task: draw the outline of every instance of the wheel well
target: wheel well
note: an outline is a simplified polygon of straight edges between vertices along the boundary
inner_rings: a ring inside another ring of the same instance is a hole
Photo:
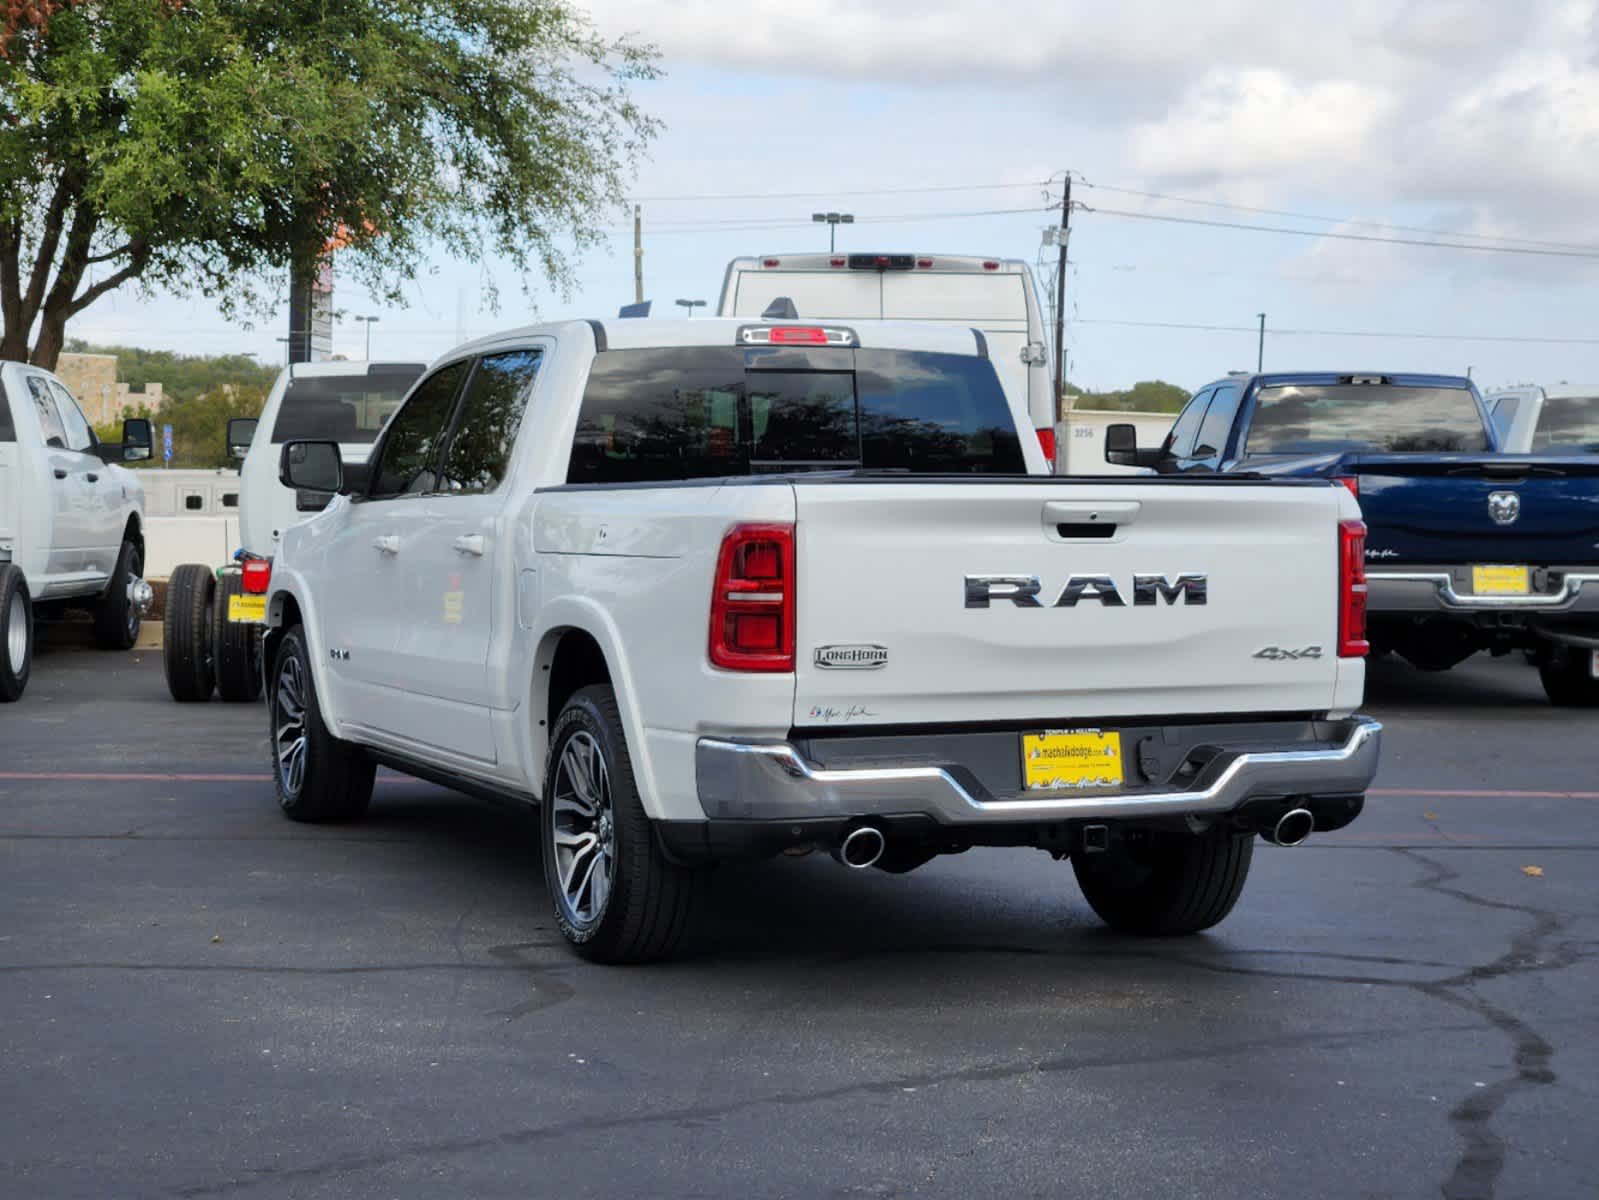
[[[123,541],[132,541],[139,552],[141,564],[143,563],[145,554],[145,544],[139,519],[136,514],[130,514],[125,528]]]
[[[273,598],[271,613],[275,611],[276,619],[266,628],[262,647],[263,670],[270,670],[279,643],[288,630],[303,623],[296,599],[291,595],[284,594]]]
[[[611,684],[611,677],[602,649],[592,636],[582,630],[570,629],[561,634],[549,667],[548,703],[545,729],[552,729],[568,699],[580,688],[594,684]]]

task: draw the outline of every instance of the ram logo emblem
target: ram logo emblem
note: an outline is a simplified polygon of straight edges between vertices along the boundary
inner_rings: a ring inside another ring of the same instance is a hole
[[[1491,519],[1498,525],[1506,526],[1516,523],[1521,511],[1521,501],[1518,493],[1511,491],[1496,491],[1489,494],[1487,503]]]
[[[1019,608],[1040,608],[1045,606],[1040,596],[1043,584],[1037,575],[968,575],[964,577],[965,608],[986,610],[995,602],[1007,601]],[[1172,579],[1162,574],[1137,574],[1132,577],[1132,604],[1135,608],[1157,606],[1162,600],[1168,605],[1204,606],[1207,602],[1208,575],[1186,572]],[[1109,575],[1084,575],[1070,576],[1050,607],[1071,608],[1082,602],[1097,602],[1104,608],[1126,607],[1127,603],[1114,579]]]

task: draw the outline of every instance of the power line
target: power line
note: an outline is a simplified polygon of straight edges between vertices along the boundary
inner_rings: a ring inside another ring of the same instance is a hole
[[[1599,251],[1599,245],[1550,241],[1513,236],[1480,234],[1463,231],[1442,230],[1428,227],[1258,207],[1109,185],[1092,183],[1079,179],[1080,186],[1116,193],[1163,201],[1263,215],[1428,234],[1438,237],[1447,237],[1581,251]]]
[[[1395,237],[1324,230],[1309,230],[1152,213],[1083,206],[1081,211],[1124,218],[1306,237],[1494,253],[1566,258],[1599,259],[1599,250],[1588,251],[1493,245],[1477,245],[1439,240]]]
[[[719,221],[651,222],[650,235],[691,234],[812,228],[811,219],[783,218],[730,218]],[[895,224],[934,221],[971,219],[1022,214],[1040,215],[1042,210],[1036,207],[912,213],[856,217],[854,224]],[[612,235],[631,234],[631,229],[610,228],[605,231]]]
[[[1273,328],[1267,331],[1272,336],[1314,336],[1411,340],[1464,341],[1484,343],[1548,344],[1567,345],[1599,345],[1599,338],[1578,338],[1508,335],[1491,335],[1393,331]],[[1075,318],[1075,323],[1082,324],[1213,332],[1256,334],[1256,326],[1086,318]]]
[[[1024,182],[844,190],[833,189],[821,191],[746,193],[723,193],[711,194],[642,196],[633,198],[639,202],[703,202],[729,200],[804,199],[829,197],[922,194],[999,190],[1023,188],[1043,188],[1047,181]]]

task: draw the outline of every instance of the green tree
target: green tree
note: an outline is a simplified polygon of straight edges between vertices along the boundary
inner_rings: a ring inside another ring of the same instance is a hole
[[[157,434],[157,445],[153,459],[129,466],[188,468],[222,468],[233,464],[226,447],[226,425],[230,418],[260,416],[269,386],[227,384],[211,391],[181,399],[167,396],[157,411],[141,406],[125,415],[150,418]],[[174,458],[170,464],[164,462],[159,433],[164,424],[173,427]],[[120,442],[121,420],[96,427],[96,434],[102,441]]]
[[[69,339],[66,348],[69,352],[114,355],[117,360],[117,379],[135,389],[142,389],[152,382],[161,383],[167,403],[188,400],[225,387],[266,389],[270,387],[280,368],[260,364],[248,355],[185,355],[172,352],[114,345],[94,345],[79,339]]]
[[[1072,409],[1168,413],[1179,412],[1186,403],[1191,393],[1177,385],[1158,380],[1137,382],[1130,390],[1098,392],[1086,391],[1068,382],[1063,389]]]
[[[596,242],[598,220],[621,197],[625,175],[657,127],[632,100],[631,84],[655,74],[653,49],[600,36],[565,0],[75,0],[31,0],[0,8],[0,356],[54,366],[70,319],[127,281],[217,297],[226,311],[261,309],[285,267],[302,274],[335,239],[348,246],[340,262],[371,289],[391,299],[436,248],[473,261],[489,251],[565,287],[570,278],[565,248]]]

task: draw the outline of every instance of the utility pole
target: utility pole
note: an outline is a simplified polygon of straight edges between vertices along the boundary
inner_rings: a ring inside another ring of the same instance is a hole
[[[1265,327],[1266,314],[1263,312],[1257,314],[1259,322],[1259,330],[1257,350],[1257,373],[1263,370],[1263,351]]]
[[[1061,418],[1060,407],[1063,401],[1065,380],[1064,321],[1064,306],[1071,198],[1071,175],[1068,171],[1065,176],[1060,225],[1057,240],[1059,248],[1056,287],[1055,324],[1054,334],[1056,355],[1055,370],[1055,399],[1052,409],[1057,424]]]
[[[643,257],[641,205],[635,203],[634,224],[635,289],[635,300],[638,304],[644,301],[643,285]]]

